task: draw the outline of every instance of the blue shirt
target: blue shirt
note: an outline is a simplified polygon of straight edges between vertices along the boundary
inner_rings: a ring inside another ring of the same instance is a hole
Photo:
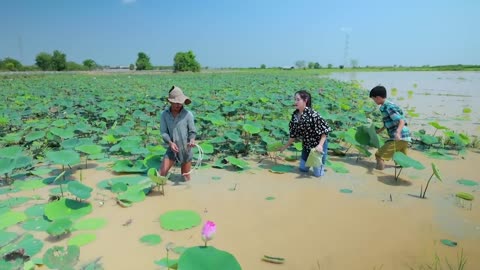
[[[401,131],[401,140],[411,142],[411,137],[409,129],[407,126],[407,122],[403,112],[401,108],[400,108],[395,104],[387,100],[385,100],[384,104],[379,107],[380,111],[382,114],[382,118],[384,126],[387,130],[390,140],[395,140],[395,136],[400,120],[404,120],[405,124]]]

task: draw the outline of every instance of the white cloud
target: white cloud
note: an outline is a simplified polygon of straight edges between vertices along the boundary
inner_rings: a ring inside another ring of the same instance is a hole
[[[136,0],[122,0],[122,3],[125,4],[131,4],[136,2]]]

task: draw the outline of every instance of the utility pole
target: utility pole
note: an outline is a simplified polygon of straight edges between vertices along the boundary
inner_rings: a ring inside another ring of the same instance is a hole
[[[341,31],[345,33],[345,38],[344,53],[343,66],[346,67],[349,63],[348,64],[349,54],[349,34],[351,30],[351,28],[347,27],[343,27],[342,26]]]

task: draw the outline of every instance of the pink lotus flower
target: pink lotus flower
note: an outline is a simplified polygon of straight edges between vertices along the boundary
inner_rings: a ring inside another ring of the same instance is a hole
[[[207,221],[204,225],[202,231],[202,238],[205,242],[205,247],[208,241],[212,239],[216,231],[216,224],[212,221]]]

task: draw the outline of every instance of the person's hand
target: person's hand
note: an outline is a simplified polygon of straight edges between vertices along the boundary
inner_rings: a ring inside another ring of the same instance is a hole
[[[179,149],[177,145],[173,142],[171,142],[170,145],[169,145],[173,152],[178,153],[179,151]]]
[[[323,146],[321,145],[317,145],[319,146],[315,147],[315,150],[318,152],[323,154]]]
[[[191,139],[188,143],[187,145],[190,147],[194,147],[195,145],[196,144],[194,139]]]

